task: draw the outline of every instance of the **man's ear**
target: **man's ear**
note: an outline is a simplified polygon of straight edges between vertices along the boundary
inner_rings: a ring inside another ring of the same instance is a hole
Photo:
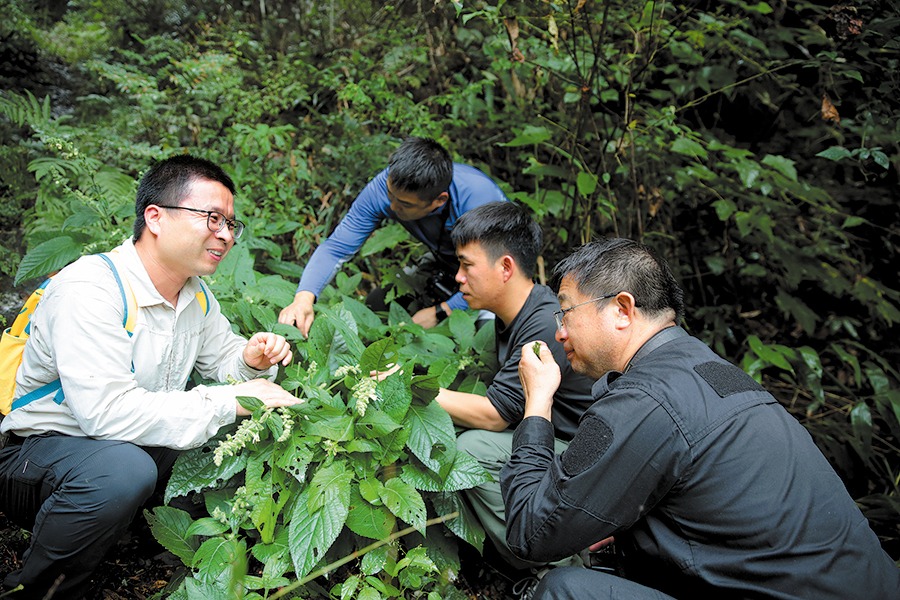
[[[449,192],[442,192],[432,201],[431,206],[431,210],[434,210],[443,206],[449,199]]]
[[[498,260],[503,273],[503,280],[505,284],[518,270],[515,260],[511,255],[505,254]]]
[[[628,327],[636,318],[636,301],[631,293],[622,291],[613,299],[613,303],[616,308],[616,326],[620,328]]]
[[[151,204],[146,207],[144,211],[144,218],[147,230],[148,230],[154,235],[158,236],[160,232],[160,219],[163,212],[159,206],[153,205]]]

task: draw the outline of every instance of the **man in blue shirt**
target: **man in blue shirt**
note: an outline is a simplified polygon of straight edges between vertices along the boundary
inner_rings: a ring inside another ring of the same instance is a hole
[[[353,202],[350,209],[331,235],[317,248],[304,270],[294,301],[280,312],[279,322],[296,326],[307,336],[313,320],[315,300],[343,263],[356,253],[371,233],[386,219],[396,219],[413,237],[426,244],[433,257],[434,282],[443,280],[448,283],[438,287],[438,298],[428,299],[433,302],[413,314],[413,321],[427,328],[434,326],[452,310],[468,308],[465,300],[451,289],[458,264],[450,233],[457,219],[468,210],[490,202],[507,200],[505,195],[489,177],[474,167],[453,162],[447,150],[432,139],[411,137],[404,140],[390,158],[388,167],[371,180]]]

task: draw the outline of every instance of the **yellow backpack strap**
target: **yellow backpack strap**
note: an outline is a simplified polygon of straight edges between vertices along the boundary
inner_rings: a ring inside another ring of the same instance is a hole
[[[50,281],[49,277],[36,289],[31,294],[22,307],[9,330],[9,334],[16,337],[28,337],[30,334],[30,320],[37,305],[41,300],[45,290]]]
[[[208,315],[209,309],[209,300],[208,293],[202,281],[198,279],[201,291],[196,293],[195,295],[200,306],[204,312],[204,316]]]

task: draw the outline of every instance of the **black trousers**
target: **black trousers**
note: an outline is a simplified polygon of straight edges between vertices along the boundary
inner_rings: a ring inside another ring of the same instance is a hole
[[[550,570],[541,580],[533,596],[533,600],[582,600],[588,598],[599,600],[673,600],[675,599],[659,591],[611,574],[580,567],[563,567]]]
[[[8,589],[21,584],[25,590],[15,593],[16,598],[43,598],[52,590],[52,599],[81,599],[89,588],[91,576],[108,551],[119,539],[130,524],[139,508],[150,498],[161,479],[160,474],[167,475],[178,455],[178,451],[162,448],[142,448],[126,442],[57,435],[44,435],[25,438],[0,450],[0,509],[11,521],[32,532],[32,543],[24,554],[22,568],[6,576],[3,583]]]

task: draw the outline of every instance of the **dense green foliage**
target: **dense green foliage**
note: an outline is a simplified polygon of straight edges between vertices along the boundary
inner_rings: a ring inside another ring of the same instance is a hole
[[[458,310],[435,330],[423,331],[399,305],[393,304],[386,323],[357,300],[345,296],[325,301],[306,341],[298,342],[298,361],[289,367],[282,385],[306,402],[284,409],[268,409],[253,397],[240,399],[254,413],[236,428],[179,457],[166,490],[166,500],[202,491],[208,516],[193,520],[185,510],[162,505],[146,515],[158,540],[183,561],[188,572],[170,585],[171,598],[219,598],[222,589],[235,590],[238,597],[261,598],[343,555],[363,556],[355,572],[333,582],[340,598],[405,598],[407,590],[435,592],[435,598],[466,597],[451,586],[461,569],[455,545],[434,529],[426,534],[427,516],[460,515],[445,522],[450,531],[480,550],[485,536],[481,526],[463,511],[457,491],[491,480],[473,457],[456,449],[454,427],[448,414],[433,400],[441,386],[484,394],[484,366],[479,359],[493,344],[492,328],[475,329],[474,316]],[[421,545],[381,545],[362,555],[363,549],[396,533],[401,521],[420,534]],[[377,383],[368,373],[385,369],[400,364],[402,369]],[[342,287],[352,294],[360,281],[342,278]],[[251,556],[262,566],[248,574]]]
[[[900,557],[900,380],[897,369],[900,286],[897,279],[900,190],[900,7],[887,0],[839,5],[823,2],[660,2],[591,0],[311,2],[225,0],[126,2],[8,0],[0,33],[0,63],[6,92],[0,93],[0,228],[11,232],[0,245],[0,271],[28,282],[88,251],[108,248],[128,234],[135,181],[151,160],[186,150],[226,165],[238,185],[237,210],[251,228],[210,283],[242,331],[274,324],[277,310],[289,301],[304,262],[404,134],[436,136],[460,159],[493,174],[511,197],[530,207],[543,226],[548,269],[574,246],[599,234],[641,238],[668,258],[686,291],[688,329],[762,380],[811,431],[895,558]],[[359,292],[391,277],[418,249],[396,225],[376,233],[345,271],[362,277]],[[29,252],[20,260],[19,231]]]

